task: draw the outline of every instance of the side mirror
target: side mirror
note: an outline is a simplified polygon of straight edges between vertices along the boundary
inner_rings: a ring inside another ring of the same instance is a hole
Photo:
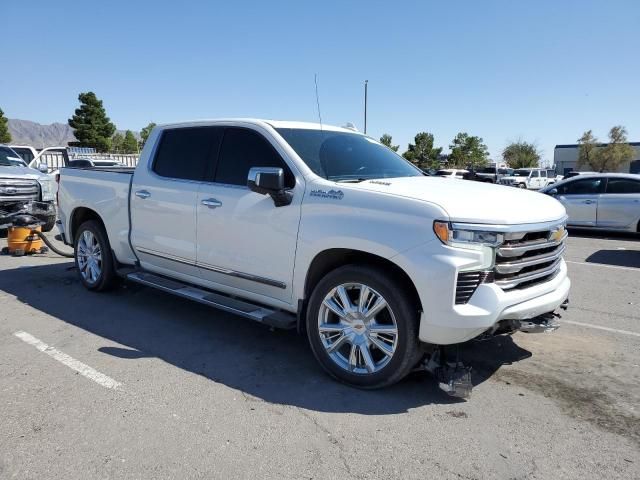
[[[276,207],[284,206],[290,204],[293,198],[292,193],[284,189],[284,169],[275,167],[252,167],[249,171],[247,181],[247,186],[252,191],[264,195],[270,195],[272,198]]]
[[[48,173],[48,165],[45,163],[39,163],[37,169],[42,173]]]
[[[546,192],[546,193],[551,196],[555,196],[559,193],[558,192],[557,188],[553,188]]]

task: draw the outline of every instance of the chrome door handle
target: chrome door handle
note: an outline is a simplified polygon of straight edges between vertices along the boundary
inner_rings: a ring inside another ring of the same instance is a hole
[[[151,196],[151,195],[148,191],[144,190],[138,190],[140,191],[136,191],[135,194],[136,196],[142,199],[145,199]]]
[[[592,200],[591,200],[586,200],[582,203],[588,204],[592,204],[596,202]]]
[[[208,198],[210,199],[205,199],[201,201],[201,204],[206,206],[210,208],[217,208],[222,206],[222,202],[219,201],[213,198]]]

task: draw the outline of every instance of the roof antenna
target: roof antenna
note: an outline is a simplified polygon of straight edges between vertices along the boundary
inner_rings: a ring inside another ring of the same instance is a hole
[[[320,126],[320,129],[322,133],[322,120],[320,106],[318,90],[318,79],[317,81],[318,73],[314,74],[315,87],[315,91],[317,107]]]

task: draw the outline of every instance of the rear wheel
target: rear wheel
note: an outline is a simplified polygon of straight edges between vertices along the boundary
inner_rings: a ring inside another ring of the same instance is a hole
[[[114,263],[108,238],[102,224],[95,220],[91,220],[82,224],[77,231],[74,244],[74,249],[75,263],[79,273],[81,281],[86,288],[90,290],[101,291],[110,289],[116,284],[117,278],[114,267]]]
[[[312,351],[319,362],[328,373],[343,382],[361,388],[380,388],[395,383],[408,374],[419,356],[419,343],[417,335],[418,306],[401,283],[373,268],[348,265],[335,270],[322,279],[313,291],[307,313],[307,331]]]
[[[518,188],[522,189],[526,189],[527,188],[526,184],[522,183],[519,183],[518,186]]]

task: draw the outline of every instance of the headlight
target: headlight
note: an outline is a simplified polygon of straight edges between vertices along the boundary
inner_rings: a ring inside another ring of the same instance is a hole
[[[445,244],[452,246],[466,248],[496,247],[505,241],[502,233],[487,231],[473,227],[467,228],[458,224],[455,229],[449,222],[439,221],[434,221],[434,231],[437,237]]]
[[[55,197],[53,187],[53,182],[48,179],[42,179],[38,181],[40,185],[42,196],[41,200],[46,202],[47,201],[52,201]]]

